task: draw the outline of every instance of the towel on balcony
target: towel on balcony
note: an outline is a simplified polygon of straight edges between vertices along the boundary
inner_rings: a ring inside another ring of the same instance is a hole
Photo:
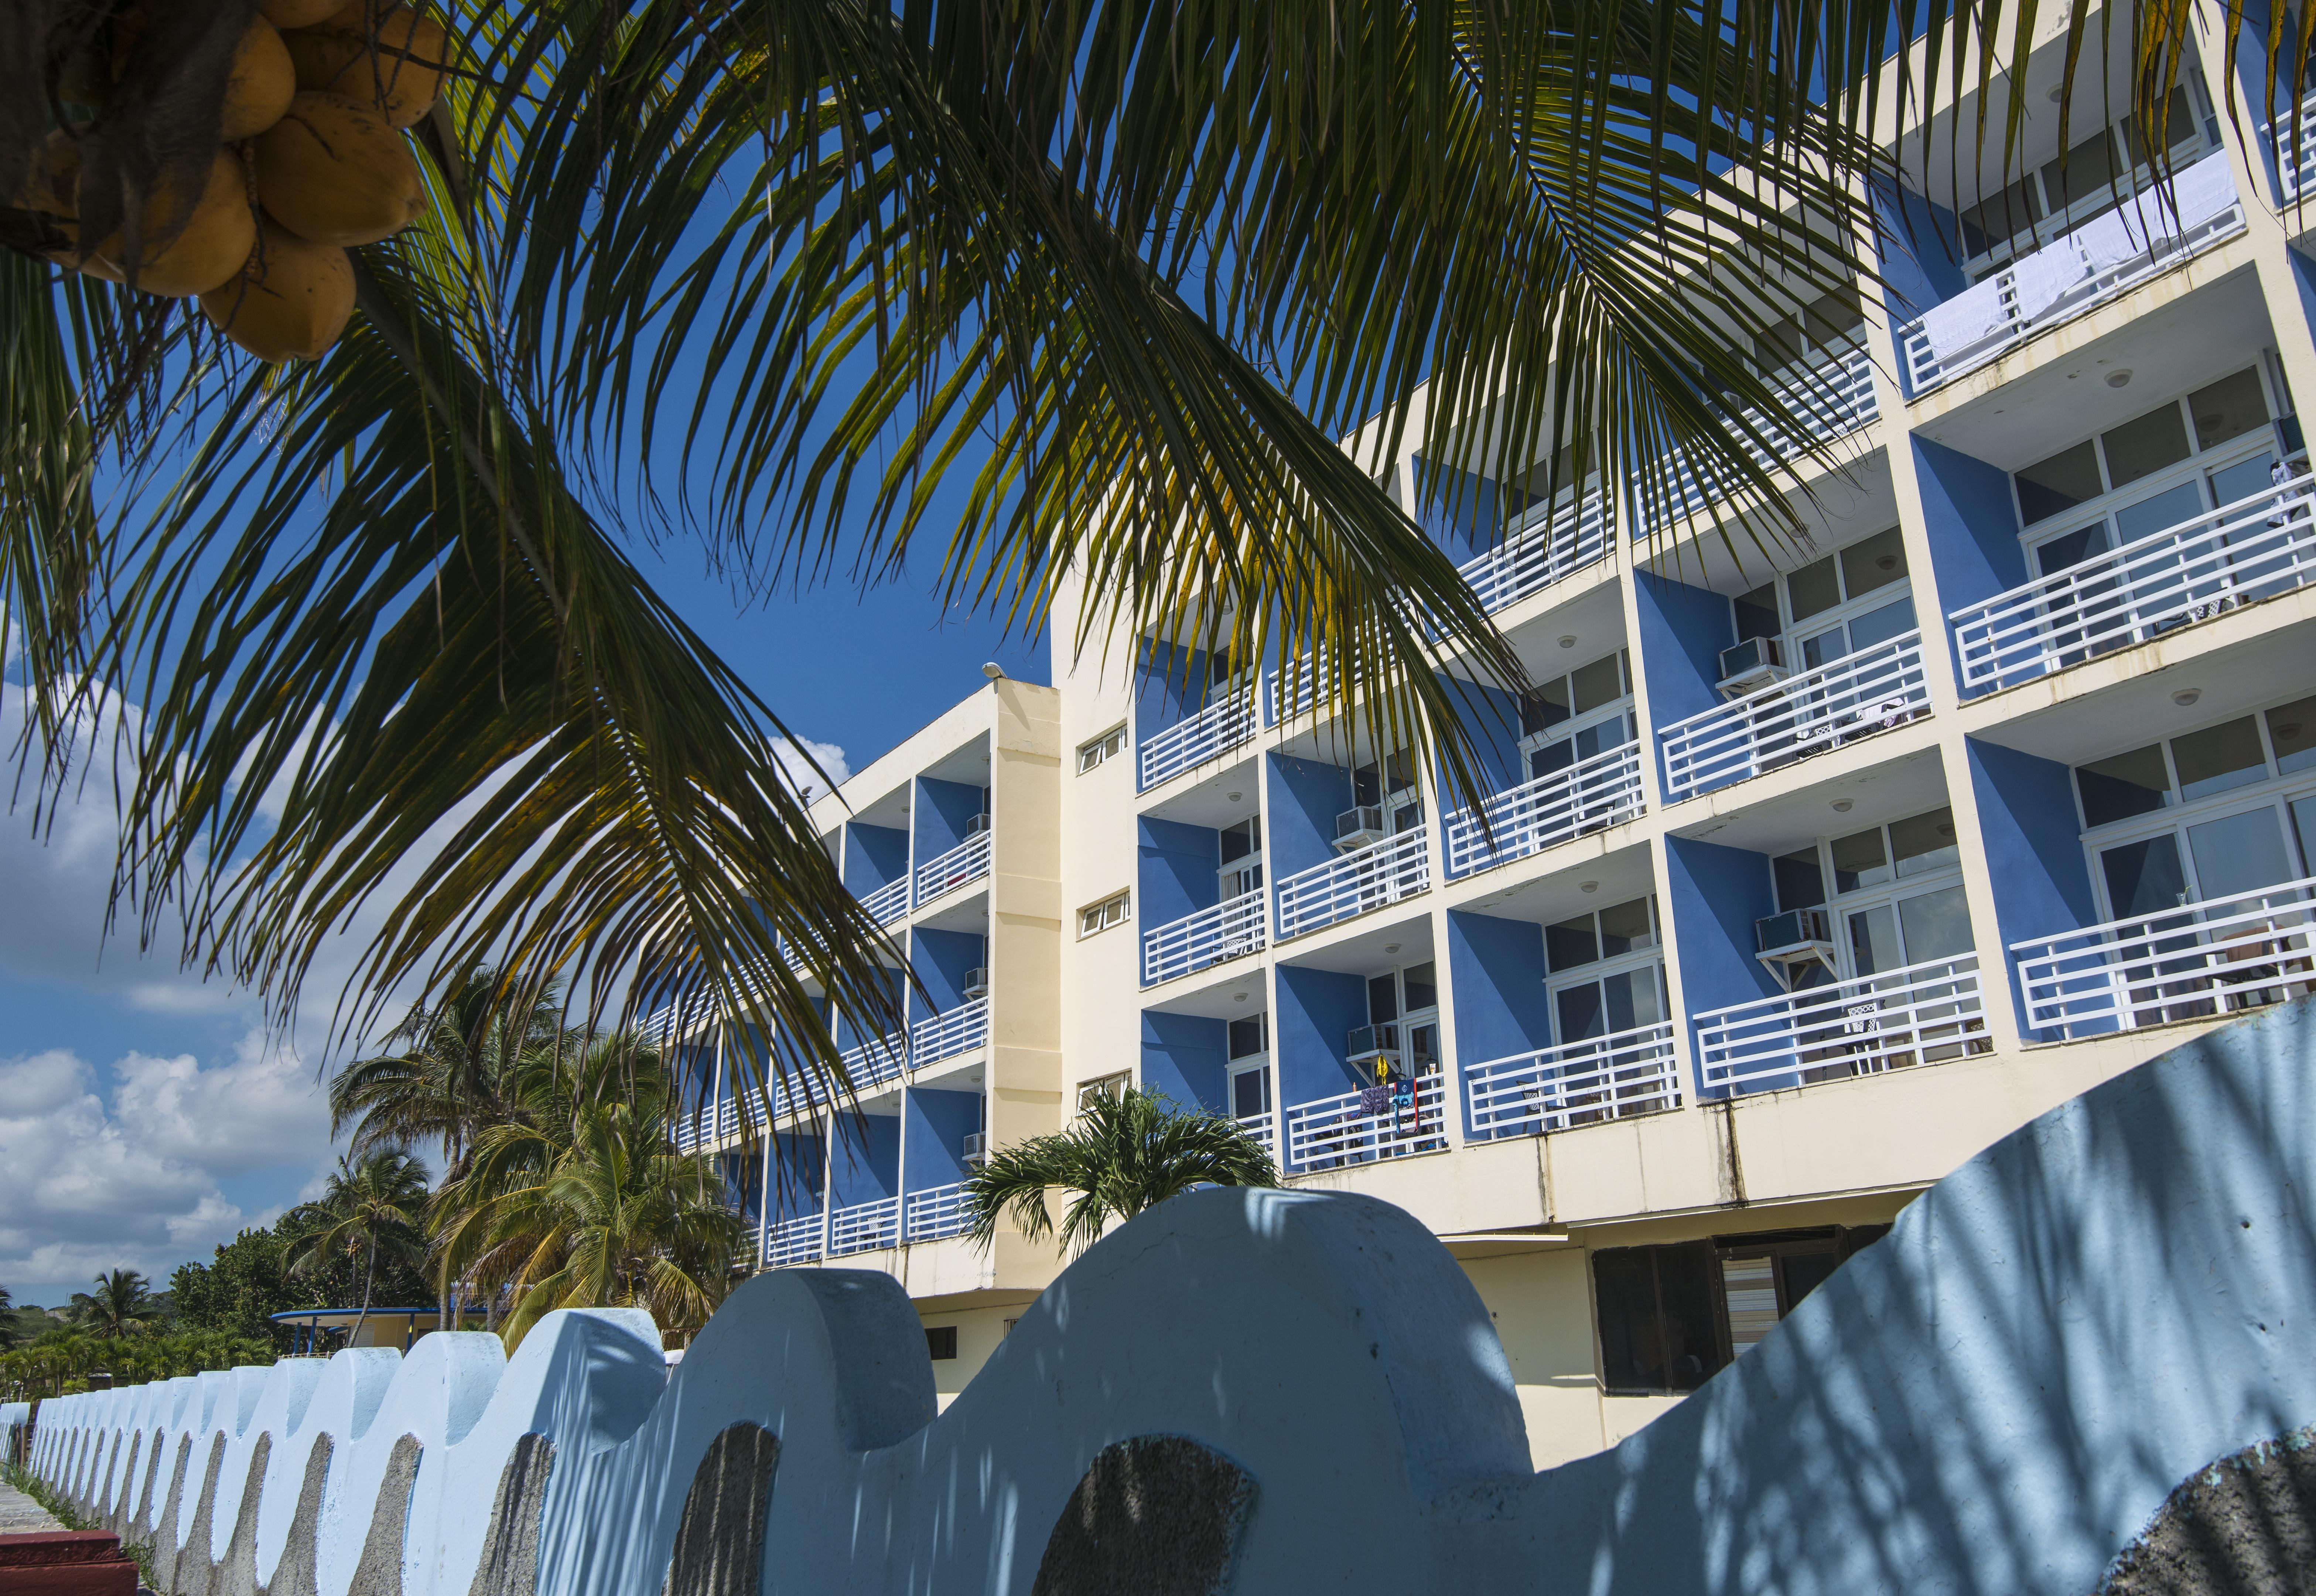
[[[2156,185],[2140,192],[2116,210],[2094,221],[2075,236],[2089,251],[2092,234],[2105,227],[2118,229],[2129,239],[2124,253],[2113,258],[2124,261],[2146,251],[2153,242],[2179,237],[2231,209],[2238,198],[2225,152],[2221,150],[2175,174],[2169,197]],[[2091,269],[2098,271],[2101,262],[2094,255]]]
[[[2160,221],[2151,202],[2143,209],[2137,202],[2126,202],[2123,207],[2095,218],[2065,240],[2079,250],[2089,273],[2095,276],[2136,259],[2146,254],[2148,225]]]
[[[2001,297],[2001,277],[1986,280],[1926,311],[1919,323],[1936,365],[1943,365],[1973,347],[2006,324],[2008,314]]]
[[[2071,239],[2062,239],[2016,262],[2012,267],[2015,313],[2021,322],[2031,322],[2044,314],[2068,291],[2082,281],[2087,274],[2083,256]]]

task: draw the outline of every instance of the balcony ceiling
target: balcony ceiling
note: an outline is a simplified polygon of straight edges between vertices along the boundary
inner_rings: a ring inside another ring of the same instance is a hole
[[[1821,778],[1770,794],[1747,791],[1776,781],[1779,772],[1723,790],[1729,811],[1674,827],[1679,835],[1756,852],[1777,854],[1807,845],[1822,837],[1841,835],[1936,808],[1949,801],[1938,751],[1934,745],[1860,769],[1849,750],[1819,757],[1787,769],[1808,772],[1813,765]],[[1835,803],[1848,803],[1846,811],[1833,808]]]
[[[1537,862],[1549,863],[1551,855],[1524,861],[1483,878],[1493,889],[1457,903],[1456,911],[1547,925],[1590,910],[1643,896],[1655,891],[1655,878],[1649,848],[1643,841],[1608,855],[1542,874],[1532,873]]]
[[[1806,479],[1806,492],[1791,493],[1787,499],[1808,536],[1806,543],[1792,541],[1763,523],[1758,537],[1744,522],[1730,526],[1724,535],[1701,518],[1691,530],[1691,537],[1669,548],[1648,566],[1655,573],[1688,584],[1734,595],[1768,581],[1771,569],[1787,574],[1852,542],[1898,523],[1895,492],[1886,450],[1878,447],[1837,469],[1819,473]]]
[[[1169,783],[1161,800],[1147,806],[1143,812],[1154,818],[1216,829],[1244,819],[1259,808],[1260,782],[1259,744],[1250,741],[1232,754],[1210,774],[1187,788]]]
[[[1371,976],[1434,958],[1430,918],[1418,898],[1411,918],[1393,920],[1389,914],[1406,911],[1410,905],[1396,905],[1394,911],[1360,920],[1357,932],[1312,948],[1305,938],[1280,950],[1280,964],[1343,974]]]

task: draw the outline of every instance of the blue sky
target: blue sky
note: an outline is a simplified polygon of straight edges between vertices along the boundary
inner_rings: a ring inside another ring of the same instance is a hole
[[[178,1262],[202,1259],[242,1226],[263,1222],[310,1190],[333,1157],[316,1079],[323,1030],[311,1012],[285,1038],[269,1032],[255,1002],[179,972],[174,957],[138,958],[134,925],[105,942],[100,935],[112,839],[110,789],[99,772],[85,797],[40,840],[23,805],[0,819],[0,1279],[18,1302],[58,1306],[102,1269],[125,1264],[163,1279]],[[993,620],[942,612],[926,581],[860,592],[847,583],[741,603],[690,543],[673,539],[634,550],[638,563],[691,625],[733,664],[803,739],[833,746],[856,769],[981,685],[980,664],[993,658],[1017,678],[1050,681],[1045,641],[1005,637]],[[0,732],[10,731],[16,706],[0,703]]]

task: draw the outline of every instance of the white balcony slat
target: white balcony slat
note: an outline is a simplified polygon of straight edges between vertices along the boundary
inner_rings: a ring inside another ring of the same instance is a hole
[[[911,1028],[908,1042],[909,1065],[914,1068],[980,1048],[987,1040],[989,1023],[989,1000],[984,997],[973,1000],[945,1012],[916,1021]]]
[[[2316,987],[2316,876],[2238,896],[2092,926],[2061,936],[2012,944],[2032,1030],[2071,1038],[2188,1020],[2220,1017],[2304,994]]]
[[[1441,1077],[1433,1074],[1413,1080],[1412,1106],[1395,1110],[1387,1106],[1375,1111],[1367,1106],[1369,1093],[1358,1090],[1289,1107],[1285,1115],[1288,1167],[1298,1170],[1331,1168],[1445,1148],[1444,1121],[1445,1083]]]
[[[1278,923],[1281,940],[1305,933],[1423,892],[1429,887],[1428,827],[1419,825],[1284,878],[1278,883]]]
[[[914,873],[914,903],[920,907],[958,887],[986,876],[990,868],[991,835],[985,829],[917,868]]]
[[[1705,1089],[1750,1090],[1804,1084],[1986,1052],[1991,1046],[1985,1033],[1977,957],[1973,952],[1707,1012],[1697,1016],[1700,1079]]]
[[[1234,690],[1195,714],[1141,743],[1139,753],[1139,786],[1145,790],[1252,739],[1257,729],[1255,694],[1252,687]]]
[[[827,1252],[831,1257],[895,1246],[899,1244],[903,1199],[895,1196],[837,1208],[830,1216]]]
[[[902,1239],[910,1244],[940,1239],[963,1235],[970,1221],[961,1182],[906,1193],[904,1211]]]
[[[1484,609],[1497,611],[1585,569],[1606,557],[1609,544],[1605,496],[1596,488],[1577,503],[1563,506],[1557,513],[1532,513],[1527,520],[1509,530],[1501,545],[1461,565],[1460,570]]]
[[[2281,198],[2286,205],[2296,204],[2303,194],[2316,184],[2316,88],[2312,88],[2299,103],[2297,121],[2298,147],[2294,148],[2294,120],[2288,118],[2279,126],[2261,129],[2272,143],[2276,157]]]
[[[1267,945],[1267,891],[1258,888],[1145,932],[1143,983],[1146,985],[1188,974],[1223,961],[1259,952]]]
[[[863,907],[877,925],[887,925],[905,915],[909,908],[909,878],[903,876],[875,890],[860,900]]]
[[[1902,326],[1898,340],[1916,396],[1990,362],[2029,334],[2083,312],[2243,229],[2244,213],[2223,149],[2175,173],[2169,198],[2154,186],[2143,189],[2123,205],[2013,263]]]
[[[2148,639],[2184,624],[2212,618],[2232,608],[2316,582],[2316,518],[2310,513],[2316,474],[2303,470],[2285,482],[1950,613],[1965,689],[1981,690],[2012,685]]]
[[[1472,1135],[1480,1139],[1536,1134],[1636,1114],[1679,1108],[1682,1101],[1673,1024],[1663,1022],[1492,1060],[1464,1070]]]
[[[1679,801],[1706,789],[1753,776],[1869,734],[1891,728],[1928,711],[1929,700],[1918,630],[1911,630],[1809,671],[1804,672],[1661,728],[1668,801]]]
[[[1235,1122],[1260,1146],[1264,1152],[1277,1157],[1275,1117],[1268,1112],[1260,1114],[1237,1118]]]
[[[783,1267],[818,1261],[823,1256],[824,1217],[816,1213],[783,1221],[770,1227],[766,1235],[763,1264],[767,1268]]]
[[[1446,824],[1447,867],[1451,875],[1460,875],[1519,860],[1572,839],[1634,818],[1643,811],[1639,744],[1628,743],[1496,795],[1477,809],[1458,810]]]
[[[1874,384],[1871,354],[1861,340],[1830,352],[1822,363],[1783,379],[1774,388],[1785,409],[1796,413],[1803,425],[1802,435],[1783,434],[1762,413],[1750,407],[1742,413],[1744,420],[1768,438],[1770,448],[1748,439],[1743,448],[1758,466],[1774,471],[1812,447],[1857,430],[1878,419],[1878,401]],[[1685,452],[1679,457],[1667,511],[1674,520],[1695,514],[1723,491],[1698,477],[1692,459]]]

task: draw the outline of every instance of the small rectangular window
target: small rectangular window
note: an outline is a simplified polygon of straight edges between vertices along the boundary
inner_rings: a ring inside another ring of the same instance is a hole
[[[2075,776],[2086,825],[2093,828],[2160,809],[2169,800],[2170,782],[2160,744],[2156,744],[2076,768]]]
[[[958,1358],[958,1329],[956,1325],[925,1326],[929,1355],[931,1360],[949,1360]]]
[[[2249,369],[2192,393],[2187,403],[2195,425],[2199,450],[2207,450],[2267,425],[2267,404],[2255,367]]]
[[[1407,967],[1403,973],[1406,1007],[1411,1013],[1438,1005],[1436,961],[1426,961],[1419,964]]]
[[[1076,1112],[1084,1114],[1097,1100],[1105,1099],[1114,1101],[1120,1099],[1130,1083],[1131,1072],[1118,1072],[1081,1083],[1076,1091]]]
[[[1677,1245],[1605,1249],[1592,1254],[1604,1385],[1610,1394],[1636,1395],[1694,1391],[1724,1364],[1713,1248],[1706,1242]]]
[[[1796,623],[1837,606],[1840,602],[1835,557],[1828,556],[1793,573],[1787,579],[1787,588],[1793,619]]]
[[[1831,846],[1837,895],[1885,883],[1892,878],[1882,832],[1879,827],[1832,840]]]
[[[1643,897],[1603,908],[1598,915],[1603,957],[1611,958],[1654,946],[1650,899]]]
[[[1086,773],[1124,753],[1127,746],[1127,728],[1122,724],[1100,736],[1080,745],[1077,752],[1077,770],[1080,774]]]
[[[1266,1115],[1269,1112],[1269,1072],[1264,1066],[1238,1071],[1232,1078],[1233,1107],[1234,1117],[1243,1119]]]
[[[1888,829],[1897,877],[1903,878],[1921,875],[1958,862],[1958,853],[1954,818],[1951,808],[1943,808],[1892,823]]]
[[[2015,473],[2021,516],[2028,526],[2096,498],[2105,492],[2093,444],[2088,440]]]
[[[1572,675],[1574,712],[1581,715],[1613,703],[1623,696],[1618,656],[1610,655],[1580,668]]]
[[[1817,849],[1812,847],[1772,859],[1773,879],[1777,906],[1781,912],[1822,905],[1827,900]]]
[[[2179,406],[2176,399],[2102,434],[2100,440],[2111,483],[2117,488],[2188,458],[2191,452]]]
[[[1783,629],[1778,608],[1776,584],[1772,581],[1733,599],[1737,640],[1741,643],[1757,638],[1780,637]]]
[[[2265,716],[2280,771],[2290,773],[2316,764],[2316,697],[2308,697],[2267,711]]]
[[[1861,541],[1840,551],[1839,559],[1847,598],[1854,600],[1907,576],[1908,569],[1900,529],[1893,528],[1884,532]]]
[[[2172,739],[2172,751],[2178,770],[2183,803],[2265,779],[2266,761],[2255,719],[2248,716]]]
[[[1257,1014],[1229,1021],[1227,1031],[1228,1057],[1234,1060],[1262,1054],[1267,1048],[1267,1015]]]
[[[1130,891],[1123,891],[1081,909],[1079,915],[1079,934],[1081,938],[1091,936],[1127,921],[1130,910]]]
[[[1587,914],[1572,920],[1545,925],[1545,935],[1547,967],[1555,973],[1598,960],[1599,954],[1592,915]]]

